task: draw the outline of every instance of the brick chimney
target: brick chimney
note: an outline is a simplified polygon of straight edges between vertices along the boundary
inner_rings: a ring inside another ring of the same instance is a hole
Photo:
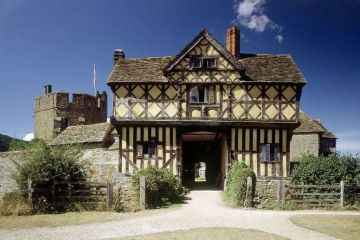
[[[240,54],[240,31],[239,27],[235,26],[231,26],[227,31],[226,42],[226,48],[232,56],[238,57]]]
[[[114,65],[116,64],[119,59],[123,59],[125,58],[125,54],[123,50],[121,49],[115,49],[114,52],[114,59],[113,57],[114,61]]]

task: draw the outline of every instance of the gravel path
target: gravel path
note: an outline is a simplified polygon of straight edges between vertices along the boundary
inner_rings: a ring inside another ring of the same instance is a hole
[[[199,190],[190,192],[188,203],[176,210],[151,216],[148,216],[126,220],[79,225],[75,225],[51,228],[40,228],[5,230],[0,230],[0,239],[8,240],[17,239],[25,240],[30,239],[43,240],[61,240],[68,239],[77,240],[84,239],[88,240],[95,239],[103,239],[161,232],[168,231],[208,227],[233,227],[247,229],[254,229],[275,234],[286,237],[290,239],[307,239],[305,240],[337,239],[332,237],[296,226],[290,222],[289,217],[294,215],[305,214],[329,214],[360,215],[360,213],[340,212],[308,211],[274,211],[252,210],[234,209],[224,206],[219,195],[219,191],[209,190]]]

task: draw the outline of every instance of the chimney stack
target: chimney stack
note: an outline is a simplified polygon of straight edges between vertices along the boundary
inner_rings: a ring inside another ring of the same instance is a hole
[[[235,26],[231,26],[227,31],[226,42],[226,48],[232,56],[238,57],[240,54],[240,31],[239,27]]]
[[[44,86],[44,93],[47,94],[52,93],[52,85],[48,85]]]
[[[121,49],[115,49],[114,52],[114,65],[116,64],[119,59],[123,59],[125,58],[125,54],[123,50]]]

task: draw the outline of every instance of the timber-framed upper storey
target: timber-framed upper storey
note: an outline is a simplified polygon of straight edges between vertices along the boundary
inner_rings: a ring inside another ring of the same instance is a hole
[[[112,122],[123,121],[175,121],[180,124],[203,121],[204,124],[209,124],[209,120],[221,123],[228,122],[233,124],[237,122],[276,123],[297,123],[299,114],[299,103],[302,88],[306,81],[289,55],[265,55],[241,54],[237,57],[232,55],[207,31],[203,29],[176,57],[166,57],[135,59],[120,58],[116,62],[107,82],[112,89],[114,94]],[[199,62],[194,68],[194,58]]]

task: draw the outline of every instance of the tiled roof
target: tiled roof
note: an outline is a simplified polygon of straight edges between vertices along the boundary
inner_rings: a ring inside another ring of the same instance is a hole
[[[246,54],[241,54],[238,59],[230,54],[220,42],[204,28],[186,47],[175,56],[145,58],[125,59],[119,59],[108,77],[107,82],[109,84],[121,82],[167,82],[168,80],[163,74],[171,71],[174,66],[199,42],[204,38],[208,40],[241,74],[244,81],[277,82],[306,83],[306,81],[290,55],[268,55]]]
[[[255,81],[268,82],[281,82],[302,83],[306,83],[306,81],[290,55],[247,55],[243,54],[241,59],[244,64],[245,68],[245,76],[249,78],[249,80]]]
[[[246,55],[241,60],[245,68],[245,74],[243,77],[244,81],[273,82],[307,83],[306,81],[290,55]],[[167,78],[163,75],[163,68],[166,67],[173,58],[168,56],[166,57],[143,58],[129,59],[120,59],[113,68],[107,80],[107,84],[122,82],[168,82]]]
[[[174,57],[155,57],[153,58],[146,58],[124,59],[119,59],[114,67],[107,80],[107,83],[126,82],[167,82],[166,78],[163,74],[163,69]]]
[[[294,130],[294,133],[322,133],[322,137],[329,138],[336,138],[336,136],[323,126],[323,125],[319,120],[315,120],[306,115],[304,112],[300,111],[299,117],[300,125],[299,127]]]
[[[76,126],[69,126],[54,139],[51,143],[52,145],[71,144],[97,143],[102,143],[104,139],[108,132],[112,129],[112,125],[109,123],[99,123],[97,124],[84,125]]]

